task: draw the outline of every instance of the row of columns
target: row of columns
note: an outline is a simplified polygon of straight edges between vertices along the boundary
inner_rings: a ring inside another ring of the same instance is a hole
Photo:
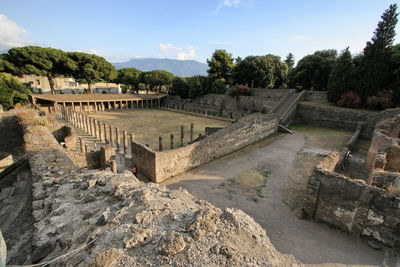
[[[107,110],[109,111],[113,110],[132,109],[158,108],[160,108],[160,99],[144,99],[142,100],[132,100],[98,101],[89,101],[71,102],[67,102],[71,103],[70,108],[75,111],[79,111],[84,112],[84,103],[87,107],[87,111],[90,112],[92,111],[97,112],[103,112]],[[64,108],[68,108],[66,102],[61,102],[61,104]],[[55,110],[59,103],[55,102]]]
[[[181,125],[180,138],[180,145],[181,147],[184,146],[184,127],[185,126]],[[193,141],[193,135],[194,125],[192,122],[190,125],[190,143],[194,142]],[[171,134],[170,137],[170,149],[174,149],[174,134]],[[159,151],[162,151],[163,149],[163,139],[160,135],[159,137]],[[202,134],[198,135],[201,136],[201,135]]]
[[[56,105],[55,108],[56,116],[72,124],[77,128],[78,128],[102,142],[109,144],[113,147],[116,147],[116,151],[123,151],[124,154],[127,155],[129,150],[128,143],[128,134],[126,130],[121,131],[121,130],[117,128],[90,117],[82,113],[74,111],[71,107],[66,108],[62,105]],[[81,139],[81,152],[88,152],[88,147],[84,143],[83,139]],[[134,139],[134,134],[129,134],[132,143]],[[97,144],[94,142],[95,146]]]

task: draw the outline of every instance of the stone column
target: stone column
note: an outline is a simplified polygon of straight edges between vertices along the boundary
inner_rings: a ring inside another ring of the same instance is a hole
[[[134,107],[134,101],[132,99],[131,104],[131,108],[133,111]]]
[[[83,123],[83,130],[86,134],[87,132],[87,128],[86,115],[82,115]]]
[[[123,142],[124,150],[124,154],[128,154],[128,146],[127,133],[124,129],[123,131]]]
[[[112,110],[117,110],[117,104],[116,103],[118,102],[114,101],[114,109]]]
[[[119,128],[115,128],[116,132],[116,143],[117,151],[120,151],[120,132]]]
[[[94,103],[95,111],[96,113],[98,110],[98,108],[96,100]]]
[[[107,134],[107,124],[104,124],[104,139],[105,143],[108,143],[109,140]]]
[[[190,125],[190,142],[193,142],[193,133],[194,125],[192,122]]]
[[[93,119],[93,124],[94,132],[94,136],[97,140],[98,138],[98,134],[97,127],[98,123],[97,125],[97,120],[95,119]]]
[[[80,104],[80,112],[83,112],[82,103],[83,102],[79,102]]]
[[[119,109],[122,110],[122,101],[119,101]]]
[[[113,148],[114,146],[114,136],[112,127],[110,124],[109,128],[110,136],[109,135],[110,139],[110,143]]]
[[[108,101],[108,111],[112,110],[111,109],[111,103],[112,102]]]
[[[85,145],[85,151],[86,153],[90,152],[89,146],[87,145]]]
[[[160,99],[156,99],[159,101],[157,101],[158,103],[157,104],[159,109],[160,107]]]
[[[101,111],[104,112],[104,101],[101,101]]]
[[[116,175],[117,171],[117,167],[116,160],[112,160],[111,163],[111,168],[114,174],[115,173]]]
[[[92,137],[93,135],[93,129],[92,118],[90,117],[88,117],[89,123],[89,133]]]
[[[181,146],[183,146],[184,140],[184,127],[185,126],[181,125]]]
[[[174,147],[174,136],[172,133],[170,136],[170,149],[173,149]]]
[[[125,108],[127,111],[129,107],[128,102],[126,99],[126,104]]]
[[[87,105],[88,113],[90,113],[90,102],[88,100]]]
[[[162,143],[162,138],[160,135],[159,140],[159,151],[162,151],[163,148]]]

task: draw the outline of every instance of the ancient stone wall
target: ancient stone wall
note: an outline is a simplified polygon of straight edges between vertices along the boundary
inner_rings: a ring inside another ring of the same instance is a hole
[[[140,143],[134,140],[131,144],[132,154],[132,158],[133,164],[137,166],[138,172],[143,174],[154,181],[156,181],[156,164],[155,166],[156,159],[156,155],[155,151],[145,145]]]
[[[146,176],[150,178],[155,182],[160,182],[164,180],[207,162],[217,157],[222,156],[266,137],[276,132],[278,127],[278,121],[274,115],[270,114],[266,115],[258,113],[255,113],[237,121],[229,126],[199,141],[186,146],[170,150],[155,152],[141,144],[133,142],[132,147],[132,153],[133,161],[139,168],[139,172],[143,172]]]
[[[114,174],[108,171],[80,169],[73,165],[59,144],[45,127],[32,125],[29,116],[19,115],[25,133],[24,138],[29,158],[30,167],[34,178],[32,188],[33,200],[32,205],[35,230],[32,239],[33,251],[30,257],[33,264],[56,259],[51,265],[59,266],[165,266],[173,263],[178,266],[190,266],[194,263],[205,266],[303,266],[294,257],[279,253],[271,243],[264,230],[250,217],[240,210],[227,208],[223,211],[207,202],[198,199],[184,190],[168,190],[153,183],[142,183],[128,171],[121,174]]]
[[[168,108],[179,109],[191,112],[235,119],[239,119],[247,115],[255,112],[268,113],[272,113],[287,97],[295,91],[294,89],[253,89],[253,96],[246,96],[232,97],[226,94],[208,94],[193,100],[189,99],[182,99],[178,96],[169,96],[164,101],[164,107]]]
[[[305,197],[304,208],[306,215],[318,221],[324,222],[339,228],[347,232],[360,236],[367,237],[399,250],[400,246],[400,198],[388,195],[385,190],[373,186],[369,186],[358,180],[354,180],[339,174],[316,167],[309,179],[307,185],[307,193]]]
[[[305,97],[305,101],[320,103],[328,103],[327,96],[327,91],[313,91],[307,90]]]
[[[345,130],[350,131],[354,131],[357,127],[358,122],[363,122],[365,123],[361,132],[360,136],[364,138],[371,138],[376,125],[381,120],[392,117],[400,113],[400,108],[393,109],[389,109],[379,112],[355,109],[343,108],[333,106],[323,105],[316,103],[304,101],[299,103],[296,114],[295,123],[304,123],[315,126]]]

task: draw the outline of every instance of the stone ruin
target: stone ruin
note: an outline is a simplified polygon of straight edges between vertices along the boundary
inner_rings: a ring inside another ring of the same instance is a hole
[[[32,174],[33,217],[35,230],[32,239],[33,250],[28,259],[30,263],[46,262],[53,266],[187,266],[195,265],[212,266],[303,266],[292,256],[283,254],[277,251],[270,241],[264,229],[249,216],[240,210],[227,208],[222,210],[190,194],[185,190],[169,190],[154,183],[146,183],[139,181],[129,170],[116,175],[108,170],[89,170],[75,165],[46,127],[33,124],[22,111],[18,116],[24,131],[25,148]],[[2,193],[1,197],[8,197]]]
[[[381,121],[376,125],[370,147],[364,164],[370,173],[369,177],[359,177],[359,179],[349,177],[340,172],[343,167],[343,163],[352,150],[348,145],[341,153],[334,152],[322,160],[319,165],[315,167],[312,174],[309,178],[301,216],[306,217],[335,226],[349,233],[360,236],[400,251],[400,180],[399,166],[400,157],[399,148],[400,119],[398,115]],[[349,142],[355,143],[360,133],[359,128]]]

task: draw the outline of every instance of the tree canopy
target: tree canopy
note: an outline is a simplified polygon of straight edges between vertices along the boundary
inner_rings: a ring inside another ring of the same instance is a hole
[[[161,86],[167,86],[171,85],[174,75],[173,74],[163,70],[155,70],[147,72],[143,72],[143,81],[147,84],[152,88],[157,88],[155,89],[160,90]]]
[[[354,81],[355,75],[355,69],[351,54],[348,46],[339,56],[336,63],[332,69],[329,76],[328,85],[328,100],[335,103],[340,99],[343,94],[347,92],[356,90],[356,86]]]
[[[107,61],[102,57],[92,54],[83,53],[79,52],[69,52],[68,54],[71,59],[77,64],[77,70],[73,73],[75,78],[81,78],[86,80],[88,84],[90,94],[93,93],[92,86],[92,81],[96,79],[102,79],[107,81],[111,81],[118,77],[118,73],[114,66]]]
[[[123,68],[119,70],[118,71],[118,76],[116,80],[116,82],[126,85],[132,92],[132,88],[133,89],[137,91],[139,90],[139,85],[142,72],[140,70],[133,68]]]
[[[231,80],[231,73],[234,67],[232,55],[225,50],[223,49],[217,49],[213,54],[210,60],[207,60],[207,65],[208,63],[209,68],[208,70],[209,78],[213,80],[222,79],[229,83]]]
[[[290,72],[291,69],[293,69],[295,63],[294,59],[294,55],[291,53],[289,53],[284,61],[284,64],[285,62],[288,66]]]
[[[233,73],[233,77],[235,82],[239,84],[252,84],[256,87],[263,88],[278,88],[286,86],[288,71],[288,66],[281,61],[280,57],[272,55],[268,55],[264,56],[249,56],[243,59],[238,58]]]
[[[56,76],[71,74],[77,70],[77,64],[69,57],[67,53],[61,50],[52,48],[44,48],[36,46],[24,46],[26,47],[11,48],[6,56],[6,60],[13,64],[17,69],[20,74],[27,74],[44,75],[48,78],[50,85],[52,94],[55,94],[54,84],[53,80]]]
[[[336,62],[337,52],[336,50],[331,49],[327,50],[316,51],[314,54],[303,57],[298,63],[296,67],[291,71],[290,76],[291,86],[297,86],[304,90],[327,90],[327,86],[330,73],[332,68]]]
[[[395,28],[398,21],[397,5],[393,4],[384,12],[371,40],[372,41],[367,42],[366,47],[364,48],[362,60],[359,72],[360,73],[359,86],[360,95],[364,101],[369,96],[376,95],[381,91],[389,88],[393,73],[388,63],[391,59],[393,50],[392,47],[395,35]]]
[[[10,74],[6,73],[0,73],[0,104],[2,104],[5,109],[9,109],[13,107],[17,103],[21,101],[28,101],[28,95],[31,93],[30,90],[15,77]]]

